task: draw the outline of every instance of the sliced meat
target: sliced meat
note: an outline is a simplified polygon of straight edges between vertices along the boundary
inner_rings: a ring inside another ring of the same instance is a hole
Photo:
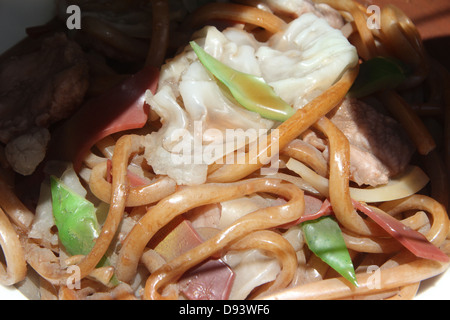
[[[387,183],[391,175],[387,167],[375,156],[371,153],[357,147],[358,146],[350,145],[350,164],[351,180],[355,182],[360,185],[369,185],[374,186],[383,184]]]
[[[0,65],[0,139],[1,143],[7,143],[13,138],[26,132],[33,127],[47,127],[51,124],[70,115],[81,103],[88,87],[88,66],[83,51],[76,43],[70,40],[63,34],[57,34],[43,40],[41,48],[37,51],[8,59]]]
[[[389,178],[402,172],[408,164],[415,150],[412,144],[400,125],[393,119],[379,112],[374,108],[367,104],[355,99],[345,99],[342,104],[328,115],[331,121],[342,131],[349,141],[350,145],[350,168],[351,180],[360,185],[366,185],[375,186],[385,184],[389,181]],[[323,151],[327,158],[328,151],[325,142],[313,132],[309,132],[302,138],[306,141]]]

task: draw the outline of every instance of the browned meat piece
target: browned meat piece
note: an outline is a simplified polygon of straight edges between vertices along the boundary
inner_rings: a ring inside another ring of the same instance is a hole
[[[88,86],[88,66],[82,50],[76,43],[70,40],[63,34],[57,34],[44,40],[41,47],[38,51],[8,59],[0,65],[0,141],[7,144],[12,138],[26,132],[33,127],[47,127],[51,124],[68,116],[81,104]]]
[[[408,164],[414,151],[414,147],[399,124],[391,118],[379,112],[372,107],[360,101],[353,99],[346,99],[342,104],[328,115],[333,123],[341,130],[350,142],[350,166],[351,180],[360,185],[369,185],[374,186],[384,184],[388,182],[389,178],[403,171]],[[323,150],[327,157],[327,148],[318,136],[311,132],[303,137],[306,141]]]

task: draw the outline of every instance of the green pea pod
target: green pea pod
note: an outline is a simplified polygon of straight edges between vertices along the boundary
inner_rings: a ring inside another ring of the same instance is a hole
[[[406,66],[400,61],[392,58],[380,57],[382,56],[373,58],[362,63],[360,67],[359,73],[354,83],[349,91],[348,96],[355,98],[361,98],[382,90],[393,89],[405,81],[408,76],[409,72]]]
[[[100,228],[96,216],[96,209],[93,204],[81,196],[75,193],[60,180],[51,175],[51,189],[53,213],[59,236],[61,242],[69,254],[74,255],[87,255],[91,250],[99,233]]]
[[[317,219],[301,223],[306,242],[310,250],[317,256],[354,285],[358,286],[353,264],[350,257],[348,250],[344,241],[340,227],[334,218],[329,216],[325,216]]]
[[[100,228],[97,217],[98,210],[102,211],[105,208],[98,209],[90,202],[83,197],[74,192],[59,179],[53,176],[50,177],[51,185],[52,202],[53,214],[58,231],[59,238],[62,244],[70,255],[87,255],[92,249],[96,240],[99,236]],[[109,260],[105,255],[96,266],[101,267],[111,265]],[[111,286],[115,286],[119,284],[118,278],[114,274],[110,281]]]
[[[295,110],[287,103],[278,96],[274,91],[262,78],[241,72],[229,67],[216,59],[204,51],[195,41],[190,42],[194,51],[205,68],[210,72],[221,82],[228,88],[235,100],[245,108],[251,111],[259,113],[262,117],[273,120],[280,121],[284,121],[294,114]]]

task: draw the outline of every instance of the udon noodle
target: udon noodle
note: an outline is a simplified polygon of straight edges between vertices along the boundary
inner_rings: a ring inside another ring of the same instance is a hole
[[[357,53],[355,63],[350,62],[337,72],[338,77],[323,90],[318,89],[300,105],[289,119],[280,124],[252,115],[248,127],[277,129],[276,134],[261,135],[242,149],[233,149],[232,154],[245,149],[242,163],[223,162],[227,154],[220,155],[200,171],[193,172],[191,181],[177,180],[174,171],[163,173],[159,168],[170,164],[147,161],[169,146],[171,118],[175,109],[190,115],[183,107],[164,110],[161,105],[175,103],[182,104],[180,95],[171,100],[159,93],[164,90],[181,91],[180,77],[171,73],[185,60],[192,64],[198,61],[189,46],[178,52],[175,58],[166,56],[170,35],[168,0],[151,1],[153,16],[151,41],[147,55],[141,57],[146,65],[161,69],[158,91],[146,95],[152,114],[143,129],[115,133],[97,141],[75,172],[70,163],[65,174],[74,176],[96,206],[103,208],[103,217],[98,217],[101,228],[88,254],[70,255],[59,240],[52,220],[45,234],[36,235],[44,204],[32,209],[24,205],[14,191],[14,181],[1,181],[0,186],[0,242],[5,260],[0,269],[0,283],[5,286],[16,285],[32,297],[47,299],[173,299],[193,298],[186,295],[186,275],[206,262],[219,259],[235,273],[229,299],[410,299],[415,296],[422,281],[443,273],[449,267],[449,262],[417,257],[370,218],[355,203],[381,216],[390,215],[409,229],[419,232],[434,246],[449,256],[448,183],[448,131],[438,140],[433,137],[422,119],[427,101],[409,102],[405,92],[427,87],[442,98],[437,106],[427,110],[445,120],[448,129],[449,76],[425,51],[417,29],[401,11],[392,5],[381,8],[380,28],[368,29],[369,16],[365,7],[351,0],[306,2],[309,7],[324,8],[341,18],[344,24],[336,29]],[[349,140],[331,118],[330,113],[344,101],[359,72],[359,63],[380,56],[393,56],[409,65],[414,72],[398,87],[372,95],[403,128],[416,150],[416,155],[399,175],[391,177],[386,185],[370,187],[356,185],[351,176],[351,146]],[[237,41],[270,44],[295,21],[307,13],[279,9],[275,1],[242,1],[210,3],[189,14],[185,26],[201,30],[191,38],[204,45],[209,34],[207,24],[212,22],[246,34],[245,39],[236,37]],[[307,220],[308,202],[312,198],[330,206],[340,228],[355,269],[358,286],[352,285],[310,250],[303,237],[301,223]],[[155,245],[164,234],[169,234],[180,221],[187,221],[201,237],[199,243],[167,258]],[[327,156],[304,138],[312,132],[326,144]],[[210,116],[208,127],[225,129],[228,121],[219,115]],[[277,157],[278,172],[263,175],[261,169],[268,167],[267,160]],[[130,184],[130,171],[147,182],[138,185]],[[196,297],[204,298],[209,288],[197,288]],[[243,288],[249,277],[263,280],[251,282],[251,288]],[[228,210],[236,215],[224,222]],[[109,264],[100,264],[105,255],[110,260]],[[185,117],[173,126],[184,126]],[[373,265],[377,271],[376,286],[374,280]],[[154,144],[160,137],[163,145]]]

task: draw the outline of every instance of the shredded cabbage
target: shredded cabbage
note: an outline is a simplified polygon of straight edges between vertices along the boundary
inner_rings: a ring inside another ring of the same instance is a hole
[[[147,93],[147,102],[161,118],[162,128],[146,137],[148,151],[145,156],[147,161],[157,174],[168,175],[181,185],[201,184],[206,181],[207,165],[242,146],[237,143],[226,139],[226,130],[268,130],[277,126],[276,122],[262,118],[259,114],[247,110],[238,105],[198,60],[191,47],[187,46],[181,54],[169,61],[162,67],[159,88],[155,94]],[[329,26],[325,20],[308,13],[291,22],[286,30],[275,35],[267,42],[259,42],[250,34],[238,27],[227,28],[222,33],[215,27],[206,27],[196,34],[195,40],[208,53],[221,62],[236,70],[261,77],[275,89],[275,93],[295,108],[300,108],[331,86],[348,69],[358,62],[357,51],[339,31]],[[199,145],[203,148],[208,145],[213,145],[215,153],[206,159],[200,154],[203,150],[194,149]]]

